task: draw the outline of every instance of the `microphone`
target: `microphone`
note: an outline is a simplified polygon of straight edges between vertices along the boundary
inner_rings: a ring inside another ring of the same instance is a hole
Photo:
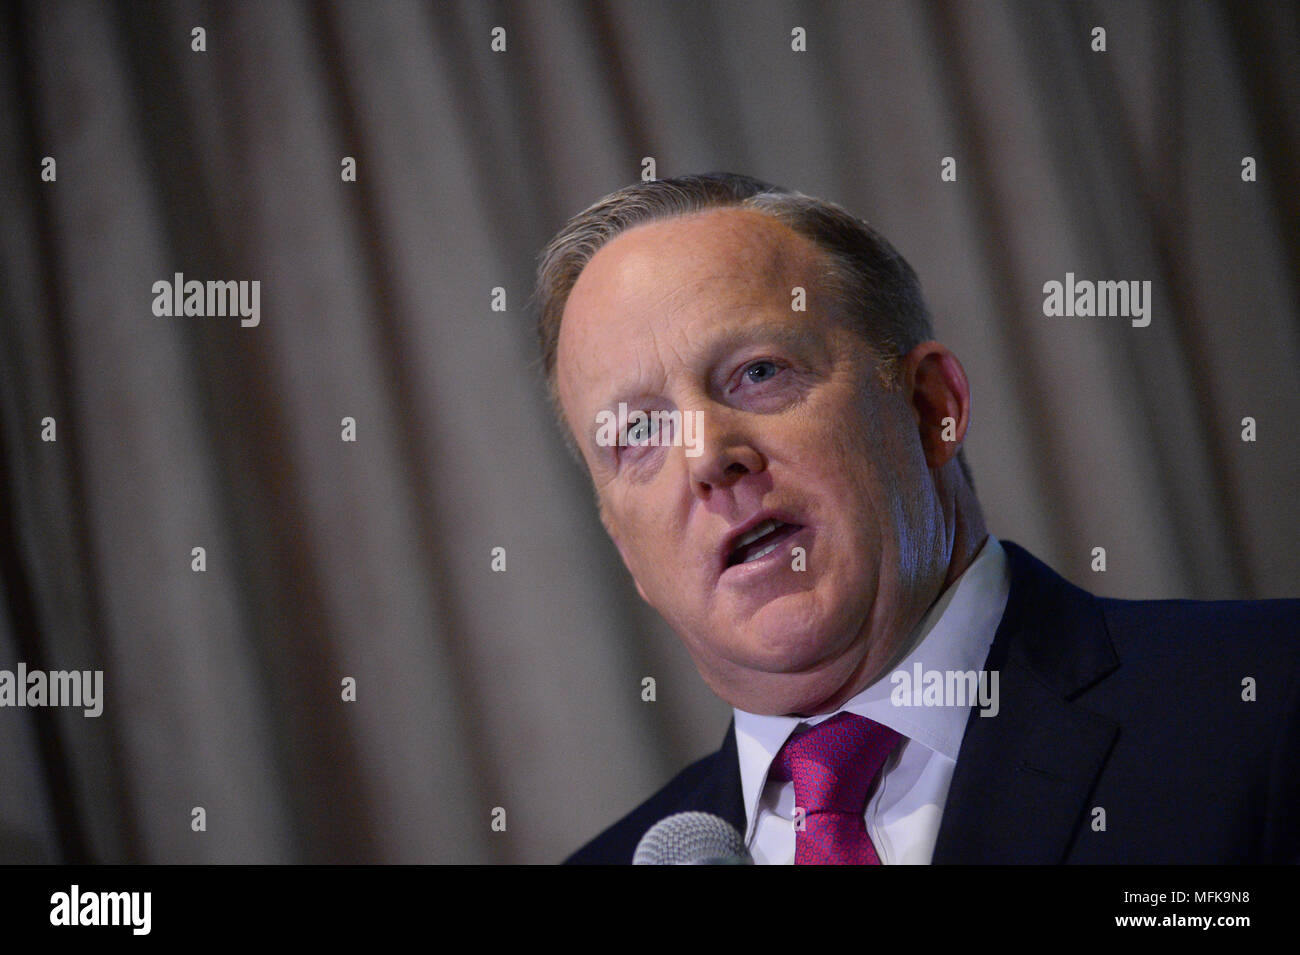
[[[646,832],[634,850],[633,865],[707,865],[752,864],[753,860],[746,848],[741,834],[724,819],[709,813],[694,811],[678,813],[661,819]]]

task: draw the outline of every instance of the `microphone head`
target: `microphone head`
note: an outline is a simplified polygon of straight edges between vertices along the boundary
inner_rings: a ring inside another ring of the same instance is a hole
[[[678,813],[664,818],[651,827],[642,838],[634,850],[633,865],[751,864],[752,860],[746,848],[741,834],[724,819],[709,813],[693,811]]]

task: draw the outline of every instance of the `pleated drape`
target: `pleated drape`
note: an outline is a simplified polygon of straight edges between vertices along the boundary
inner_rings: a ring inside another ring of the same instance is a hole
[[[285,862],[545,862],[561,858],[721,739],[730,710],[707,691],[675,637],[637,595],[595,516],[588,479],[567,456],[544,401],[528,304],[536,253],[567,216],[640,175],[649,156],[659,177],[726,168],[840,202],[885,232],[919,272],[941,337],[962,359],[975,391],[968,452],[991,531],[1029,547],[1083,587],[1113,596],[1228,598],[1295,595],[1300,337],[1296,291],[1300,96],[1295,7],[1199,3],[199,3],[122,4],[61,0],[10,5],[0,22],[0,267],[4,613],[0,615],[0,668],[103,669],[105,714],[88,719],[75,709],[0,709],[0,861]],[[1152,282],[1152,322],[1044,316],[1042,286],[1066,276]],[[260,282],[260,319],[154,315],[152,286],[183,277]],[[1107,572],[1091,570],[1093,547],[1106,548]],[[956,160],[956,182],[940,179],[943,157]],[[1243,158],[1256,160],[1258,181],[1242,181]],[[1256,419],[1257,441],[1242,441],[1244,417]]]

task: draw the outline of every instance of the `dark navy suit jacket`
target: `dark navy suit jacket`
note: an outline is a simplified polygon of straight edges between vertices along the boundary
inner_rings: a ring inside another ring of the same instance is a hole
[[[1130,601],[1097,597],[1071,584],[1015,543],[1003,541],[1011,576],[1010,596],[984,668],[999,671],[999,713],[991,718],[972,712],[961,744],[932,860],[936,863],[1095,863],[1148,864],[1296,863],[1300,854],[1300,600],[1234,601]],[[715,813],[743,832],[746,824],[733,724],[719,750],[686,768],[651,798],[571,856],[568,863],[627,864],[644,831],[666,815],[691,809]],[[1254,680],[1254,701],[1243,700],[1246,679]]]

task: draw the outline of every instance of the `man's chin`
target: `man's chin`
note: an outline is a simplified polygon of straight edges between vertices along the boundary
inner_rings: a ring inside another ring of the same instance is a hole
[[[759,636],[745,644],[744,667],[772,677],[796,677],[812,678],[827,668],[828,660],[836,654],[838,648],[831,647],[821,635],[805,633],[793,636],[787,632],[772,635],[769,639]]]
[[[757,647],[747,643],[742,660],[725,668],[725,675],[701,673],[715,694],[738,709],[762,715],[813,715],[829,705],[838,705],[840,698],[860,671],[862,661],[842,651],[836,655],[828,650],[825,643],[814,638],[792,644],[787,638],[768,647]]]
[[[845,664],[839,658],[850,651],[856,631],[848,614],[830,620],[823,618],[811,590],[773,600],[738,626],[715,630],[714,634],[730,632],[728,657],[737,667],[774,675],[810,674]]]
[[[727,703],[740,710],[759,715],[806,717],[832,711],[853,695],[844,680],[825,674],[763,674],[759,677],[739,684],[733,681],[724,687],[713,686],[714,692]]]

